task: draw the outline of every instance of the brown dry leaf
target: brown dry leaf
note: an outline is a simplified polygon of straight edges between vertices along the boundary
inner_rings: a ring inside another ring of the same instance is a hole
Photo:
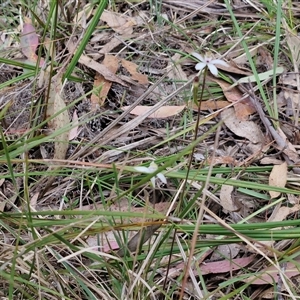
[[[37,54],[36,55],[36,50],[39,44],[39,37],[36,32],[35,28],[32,24],[31,20],[25,16],[24,20],[23,29],[20,36],[20,45],[22,53],[27,57],[27,61],[25,62],[35,65],[39,60],[39,65],[42,66],[45,62],[43,58],[39,58]]]
[[[133,18],[130,18],[121,14],[105,10],[102,14],[100,18],[103,21],[107,23],[109,27],[110,27],[116,32],[119,34],[131,34],[133,31],[133,26],[137,24],[136,23]]]
[[[221,261],[210,262],[202,263],[200,266],[201,273],[202,275],[211,274],[216,274],[221,273],[232,272],[238,270],[245,267],[251,263],[255,257],[255,255],[252,255],[248,257],[239,258],[228,260],[228,259]],[[196,271],[194,271],[195,275],[199,273]]]
[[[281,299],[277,296],[279,296],[279,291],[272,286],[268,289],[267,290],[263,290],[259,295],[260,299],[270,299],[274,300],[275,299]],[[295,288],[295,291],[298,292],[298,296],[300,293],[299,287],[300,285],[300,275],[293,277],[293,284],[294,284],[293,288]],[[286,291],[287,289],[287,287],[284,283],[281,287],[280,292],[282,293]]]
[[[287,194],[288,202],[293,205],[297,204],[297,206],[300,202],[300,200],[299,196],[291,194]]]
[[[255,255],[250,255],[252,256],[242,258],[230,259],[232,260],[227,259],[222,261],[206,262],[201,263],[199,267],[194,270],[194,273],[196,276],[200,274],[199,273],[198,268],[200,268],[201,272],[202,275],[213,274],[230,272],[238,270],[245,267],[251,263],[255,257]],[[184,269],[185,267],[185,263],[180,263],[175,266],[175,267],[170,269],[169,274],[173,276],[179,276]]]
[[[97,73],[94,78],[94,82],[93,84],[94,90],[91,96],[91,109],[93,110],[100,106],[100,107],[104,105],[104,102],[106,98],[107,93],[108,93],[111,86],[111,82],[106,80],[101,74]],[[102,89],[104,89],[104,90],[103,94],[106,96],[104,98],[99,95],[102,93]],[[107,85],[104,84],[107,83]]]
[[[297,204],[292,207],[281,206],[281,203],[278,207],[278,209],[275,209],[268,220],[268,222],[276,222],[285,220],[287,216],[300,210],[300,205]],[[279,227],[278,230],[280,229]]]
[[[244,98],[246,99],[241,100],[239,100],[243,98],[243,93],[236,87],[231,87],[231,84],[228,83],[220,79],[210,77],[210,79],[218,84],[221,88],[227,100],[233,103],[235,103],[234,108],[236,113],[236,117],[240,120],[246,120],[250,114],[252,114],[257,111],[249,99],[249,97]]]
[[[81,8],[81,10],[76,13],[74,18],[73,21],[74,24],[80,24],[84,25],[86,22],[86,20],[90,18],[93,13],[93,9],[92,11],[91,6],[89,2],[88,4],[87,4]]]
[[[253,114],[256,110],[252,104],[253,103],[248,102],[248,100],[247,99],[243,99],[234,105],[235,113],[236,113],[236,117],[240,120],[247,120],[249,116],[249,115]]]
[[[220,157],[215,157],[213,158],[209,157],[206,162],[207,164],[211,164],[215,165],[220,164],[227,164],[237,166],[239,165],[239,162],[234,158],[230,156],[218,156]]]
[[[240,75],[244,75],[249,76],[253,75],[252,73],[246,70],[241,69],[236,63],[236,67],[234,64],[235,63],[231,61],[228,67],[221,65],[216,64],[217,68],[228,72],[231,73]]]
[[[262,285],[269,284],[274,285],[274,283],[278,283],[280,276],[278,273],[278,269],[274,266],[272,264],[272,266],[265,268],[258,273],[242,281],[247,282],[251,282],[251,284]],[[289,262],[286,263],[286,266],[284,271],[283,272],[286,277],[290,279],[291,278],[295,276],[299,275],[299,271],[300,271],[298,266],[300,262],[300,258],[296,259],[295,258],[295,263]]]
[[[125,82],[124,82],[113,73],[105,66],[104,65],[97,62],[89,57],[85,55],[81,55],[80,59],[79,57],[79,62],[87,67],[92,69],[101,74],[106,80],[118,83],[124,86],[127,86]],[[76,46],[74,42],[70,41],[69,41],[68,46],[68,50],[73,54],[76,50]]]
[[[294,87],[297,87],[297,79],[296,74],[292,73],[291,74],[287,73],[284,73],[279,75],[279,84],[288,85],[290,85]]]
[[[185,109],[186,105],[183,105],[179,106],[164,106],[160,108],[154,113],[148,116],[148,118],[157,118],[157,119],[170,117],[175,115],[179,113],[184,109]],[[153,106],[137,106],[129,113],[139,116],[144,114],[153,108]],[[125,106],[121,108],[124,112],[125,111],[131,106]]]
[[[234,188],[233,186],[225,185],[225,184],[221,186],[220,197],[220,203],[223,208],[224,209],[228,211],[235,211],[239,210],[239,208],[234,202],[234,200],[232,196],[232,192],[233,192]]]
[[[224,108],[232,103],[222,100],[208,100],[206,101],[202,101],[201,104],[201,110],[216,110]],[[193,105],[192,109],[195,111],[198,111],[198,107],[193,101]]]
[[[72,120],[72,126],[76,126],[72,128],[69,133],[69,141],[73,140],[74,139],[78,136],[78,117],[77,112],[78,111],[74,110]]]
[[[47,118],[51,118],[55,114],[59,112],[59,114],[48,122],[49,129],[50,129],[54,132],[60,131],[70,125],[70,123],[67,108],[66,110],[66,105],[62,97],[62,89],[61,78],[59,77],[54,79],[53,80],[50,89],[48,102],[47,105],[47,109],[46,114]],[[65,159],[66,154],[69,144],[68,145],[69,135],[69,130],[63,130],[65,131],[55,137],[55,142],[54,159]]]
[[[285,162],[279,165],[275,165],[272,170],[269,177],[269,185],[277,187],[285,187],[287,180],[287,163]],[[282,193],[274,191],[269,191],[269,193],[271,197],[271,199],[277,198]]]
[[[122,43],[122,41],[119,37],[117,38],[118,37],[114,37],[110,39],[109,42],[104,45],[99,52],[100,54],[104,54],[109,53],[115,48]]]
[[[249,146],[250,147],[252,152],[255,153],[260,151],[263,147],[265,140],[263,133],[258,125],[251,121],[245,121],[237,120],[235,113],[233,108],[228,108],[221,112],[221,118],[224,122],[227,127],[234,133],[239,136],[247,139],[250,141]]]
[[[231,60],[234,62],[234,63],[242,65],[248,64],[248,60],[247,55],[245,52],[246,51],[242,51],[241,50],[242,54],[238,56]],[[252,57],[256,55],[258,51],[258,47],[253,47],[255,48],[249,49],[249,52],[251,56]]]
[[[231,259],[236,257],[240,251],[241,249],[241,245],[237,244],[229,244],[225,245],[219,245],[215,251],[213,253],[210,258],[211,261],[223,260],[224,258]]]
[[[96,71],[102,75],[106,80],[118,83],[124,86],[127,86],[124,82],[113,73],[105,66],[104,65],[97,62],[87,56],[83,55],[82,54],[79,60],[80,63]]]
[[[299,212],[300,208],[300,205],[297,204],[292,207],[288,207],[284,206],[280,203],[278,204],[277,204],[267,222],[279,222],[285,220],[287,217],[289,215],[296,212]],[[274,256],[274,253],[266,247],[274,247],[275,241],[273,240],[269,240],[271,241],[260,241],[260,243],[255,244],[256,247],[261,249],[267,256]],[[282,227],[278,227],[271,230],[280,230],[281,228]],[[253,250],[249,248],[248,247],[249,251],[253,252]]]
[[[170,60],[166,69],[168,73],[167,74],[169,75],[167,75],[169,79],[183,81],[188,81],[187,75],[186,74],[182,69],[181,65],[178,63],[176,63],[180,60],[181,56],[179,53],[176,53]]]
[[[300,39],[297,35],[297,32],[293,32],[289,27],[287,23],[284,20],[283,25],[284,29],[285,28],[287,43],[291,51],[292,57],[295,64],[299,65],[300,63]]]
[[[258,48],[258,55],[257,59],[256,64],[261,65],[263,65],[268,70],[270,70],[274,68],[274,62],[272,57],[270,53],[265,47],[262,46]]]
[[[124,59],[122,59],[121,62],[122,66],[131,74],[132,78],[140,83],[140,84],[145,85],[149,84],[148,78],[146,75],[142,74],[137,71],[138,66],[134,63],[126,60]]]
[[[283,92],[284,99],[286,103],[286,111],[289,116],[293,115],[295,107],[297,107],[298,102],[299,98],[299,92],[295,90],[289,89]]]
[[[280,160],[274,157],[265,157],[261,159],[260,162],[263,165],[277,165],[282,164],[282,160]]]
[[[94,82],[94,87],[95,89],[100,88],[99,95],[96,95],[94,92],[91,97],[91,101],[92,109],[96,109],[98,105],[99,106],[103,106],[108,93],[111,87],[112,83],[112,82],[105,79],[105,77],[100,74],[96,74]],[[118,60],[115,56],[109,55],[105,55],[105,57],[102,63],[102,65],[106,67],[111,73],[115,74],[117,71],[119,66],[118,61]]]
[[[299,162],[299,156],[295,147],[288,141],[286,136],[282,130],[280,129],[282,128],[277,128],[277,131],[279,135],[285,142],[284,148],[283,152],[289,157],[289,159],[296,163]]]

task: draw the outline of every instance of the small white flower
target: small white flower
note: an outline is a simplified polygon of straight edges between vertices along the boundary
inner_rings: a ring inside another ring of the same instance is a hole
[[[142,173],[150,174],[156,172],[158,168],[157,164],[155,162],[151,162],[150,166],[148,167],[140,166],[134,167],[135,170]],[[153,187],[155,187],[155,183],[156,177],[159,178],[164,184],[168,184],[167,183],[166,177],[161,173],[159,173],[155,175],[155,177],[153,177],[150,179]]]
[[[218,75],[218,70],[215,64],[222,65],[226,67],[229,67],[229,65],[224,61],[220,59],[213,59],[211,53],[206,53],[204,57],[201,55],[197,53],[194,52],[190,54],[197,58],[200,62],[196,64],[195,69],[198,70],[202,70],[206,67],[208,67],[208,68],[213,75],[216,76]]]

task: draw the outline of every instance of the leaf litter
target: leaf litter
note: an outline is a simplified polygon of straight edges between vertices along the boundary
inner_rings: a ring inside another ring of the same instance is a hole
[[[220,73],[236,80],[230,83],[221,78],[208,77],[201,104],[199,134],[206,137],[196,147],[192,170],[199,171],[213,165],[224,184],[208,184],[206,205],[231,225],[243,221],[268,223],[296,219],[299,209],[297,166],[299,162],[299,147],[297,141],[299,107],[297,100],[299,81],[297,74],[299,39],[287,24],[283,23],[286,47],[291,52],[292,66],[284,54],[280,54],[284,65],[275,66],[266,39],[251,21],[253,32],[245,32],[245,36],[250,35],[256,42],[249,41],[250,53],[255,60],[259,77],[272,102],[270,76],[274,73],[278,76],[277,101],[281,100],[279,120],[274,120],[267,113],[256,87],[256,80],[250,70],[249,62],[240,44],[229,35],[233,32],[212,38],[218,31],[212,23],[197,27],[194,18],[213,19],[217,22],[220,15],[229,22],[229,13],[224,4],[212,1],[205,3],[199,1],[187,2],[168,0],[161,4],[162,11],[154,16],[140,2],[134,6],[124,2],[104,11],[89,43],[80,59],[73,76],[86,75],[80,83],[62,82],[62,76],[54,77],[48,96],[48,104],[39,106],[38,98],[46,99],[45,94],[35,89],[28,78],[22,85],[8,85],[0,90],[1,105],[8,105],[8,113],[3,119],[4,135],[11,150],[16,151],[15,143],[29,139],[28,151],[17,150],[13,160],[26,153],[30,159],[42,160],[48,157],[55,163],[60,162],[63,168],[56,167],[58,174],[45,195],[37,193],[40,187],[33,184],[30,189],[32,207],[38,211],[50,207],[54,210],[71,209],[92,211],[109,211],[115,213],[139,212],[152,213],[145,199],[149,200],[155,211],[166,214],[178,186],[174,178],[153,189],[148,185],[134,189],[131,200],[115,197],[127,190],[136,179],[121,171],[114,177],[107,171],[115,166],[132,167],[157,159],[164,161],[188,146],[192,141],[198,109],[191,104],[191,85],[196,74],[189,53],[199,51],[213,50],[215,54],[223,54],[229,66],[217,66]],[[227,245],[229,253],[222,252],[221,246],[209,248],[202,257],[197,257],[192,274],[198,278],[200,270],[210,292],[214,293],[214,287],[222,282],[221,276],[249,275],[247,282],[251,285],[278,285],[280,281],[276,267],[267,265],[266,257],[274,257],[281,251],[287,251],[294,240],[290,239],[281,244],[278,240],[252,242],[267,256],[260,255],[241,242]],[[20,34],[20,43],[8,36],[4,28],[0,35],[7,40],[0,46],[9,48],[11,60],[19,61],[22,56],[32,65],[42,67],[48,57],[44,52],[54,53],[57,60],[52,77],[65,61],[64,48],[71,54],[80,47],[81,35],[69,39],[53,43],[54,51],[42,46],[40,22],[26,20]],[[85,244],[113,254],[121,245],[117,226],[136,225],[129,232],[129,240],[136,235],[140,226],[146,219],[125,219],[101,234],[101,246],[94,230],[89,233]],[[21,182],[15,187],[8,178],[0,184],[1,200],[1,211],[9,212],[12,208],[20,208]],[[226,184],[227,175],[220,172],[221,168],[231,168],[230,180],[238,181],[247,178],[251,182],[261,182],[282,190],[266,193],[252,189],[242,189]],[[88,5],[79,4],[79,13],[71,18],[76,25],[76,32],[82,34],[95,11]],[[260,19],[257,6],[239,7],[238,0],[235,5],[235,15],[240,20]],[[184,272],[185,264],[179,258],[178,252],[170,264],[170,273],[175,279]],[[296,277],[298,266],[288,261],[284,273],[288,280]],[[32,142],[41,132],[43,136],[55,134],[54,139],[37,145]],[[221,239],[226,242],[226,237],[200,233],[199,242]],[[188,157],[183,155],[170,169],[181,172]],[[164,229],[157,225],[151,233],[150,245],[154,244],[158,233]],[[184,244],[190,244],[189,236],[180,231],[176,238]],[[187,194],[191,198],[203,187],[197,182]],[[216,133],[209,131],[219,120],[219,141],[215,142]],[[260,168],[263,164],[269,168],[255,174],[248,171],[248,167]],[[180,222],[190,224],[195,222],[188,213]],[[19,75],[14,68],[7,66],[11,79]],[[3,71],[0,76],[0,84],[10,82]],[[34,126],[44,120],[49,120],[45,126],[36,130]],[[99,161],[108,163],[108,167],[93,168]],[[205,222],[217,223],[214,218],[206,213]],[[69,167],[66,173],[62,171],[69,161],[79,162]],[[295,194],[284,194],[285,186],[295,190]],[[249,270],[254,270],[260,277],[251,277]],[[38,182],[38,176],[32,174],[31,181]],[[160,272],[166,274],[167,268],[162,264]],[[233,48],[231,52],[224,48],[227,43]],[[35,132],[34,136],[23,134],[31,130]],[[175,30],[169,26],[170,22],[181,30]],[[77,174],[87,171],[82,178]],[[198,213],[197,205],[191,207]],[[26,101],[18,98],[21,93]],[[22,168],[21,162],[14,167]],[[237,172],[235,166],[243,167]],[[40,114],[38,121],[33,117]],[[143,247],[144,254],[149,248]],[[23,142],[24,150],[28,146]]]

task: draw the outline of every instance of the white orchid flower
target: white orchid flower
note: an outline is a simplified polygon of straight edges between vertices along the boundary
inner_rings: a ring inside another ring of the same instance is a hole
[[[155,162],[151,162],[151,165],[150,163],[149,167],[140,166],[134,167],[135,170],[142,173],[150,174],[156,172],[158,168],[157,164]],[[166,177],[161,173],[159,173],[150,179],[150,180],[153,187],[155,187],[155,183],[156,177],[160,179],[164,184],[168,184],[167,183]]]
[[[230,67],[229,66],[224,60],[218,59],[214,59],[211,54],[212,53],[206,53],[204,57],[201,55],[197,53],[194,52],[190,54],[197,58],[200,62],[196,64],[195,69],[198,70],[202,70],[206,67],[208,67],[208,68],[213,75],[217,77],[218,75],[218,70],[216,66],[214,65],[221,65],[226,67]]]

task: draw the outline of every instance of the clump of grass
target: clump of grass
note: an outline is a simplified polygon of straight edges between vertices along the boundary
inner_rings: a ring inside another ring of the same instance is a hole
[[[70,124],[55,132],[49,132],[48,119],[43,116],[46,111],[50,79],[41,90],[35,82],[40,79],[45,69],[23,63],[15,53],[17,48],[10,49],[4,44],[0,59],[2,66],[11,72],[9,76],[1,76],[0,88],[4,99],[10,98],[6,92],[13,87],[15,94],[21,94],[23,81],[34,98],[28,108],[25,131],[17,130],[16,135],[9,135],[12,124],[5,124],[11,104],[10,100],[1,104],[0,155],[1,235],[0,270],[1,296],[11,299],[174,299],[188,297],[192,299],[257,299],[253,275],[264,279],[266,266],[274,266],[282,281],[273,282],[273,293],[277,295],[284,293],[294,299],[298,292],[283,266],[287,263],[298,265],[298,227],[297,210],[283,221],[264,222],[279,206],[292,207],[291,197],[297,198],[300,193],[296,175],[291,175],[286,187],[269,186],[268,180],[273,165],[262,166],[256,160],[250,165],[240,166],[209,164],[215,153],[225,153],[228,148],[238,148],[235,153],[242,160],[246,155],[241,145],[244,141],[232,135],[211,111],[202,111],[200,100],[222,98],[222,90],[211,82],[193,82],[196,75],[189,53],[196,51],[204,53],[208,50],[220,53],[229,61],[238,52],[245,55],[258,87],[257,97],[262,99],[266,114],[272,119],[274,127],[279,127],[281,113],[276,103],[276,78],[274,73],[272,86],[262,84],[259,79],[260,71],[251,50],[263,44],[272,55],[275,66],[283,61],[291,67],[280,21],[283,17],[290,26],[299,22],[292,15],[292,6],[287,11],[267,0],[247,8],[252,19],[233,7],[226,1],[224,5],[210,3],[200,8],[190,4],[182,11],[183,3],[170,1],[126,3],[88,3],[81,25],[73,23],[85,9],[78,4],[75,10],[69,2],[64,6],[53,2],[46,8],[37,3],[31,5],[7,3],[1,8],[3,12],[0,22],[1,31],[11,35],[11,46],[18,45],[18,35],[13,33],[19,21],[19,11],[31,18],[41,38],[37,55],[48,60],[50,78],[60,73],[75,90],[77,82],[81,88],[80,95],[69,92],[65,109],[72,113],[85,105],[93,91],[93,71],[79,63],[82,54],[95,55],[97,45],[90,42],[96,33],[113,38],[115,34],[104,21],[99,21],[104,9],[133,16],[140,14],[147,22],[135,25],[133,35],[120,37],[123,42],[111,50],[111,54],[133,61],[147,73],[151,83],[138,97],[131,96],[130,91],[143,88],[132,82],[122,89],[122,101],[132,101],[131,108],[139,104],[152,104],[154,110],[170,101],[174,104],[197,102],[198,112],[186,109],[182,114],[166,120],[147,121],[146,115],[131,118],[128,112],[119,111],[120,103],[114,103],[118,84],[113,84],[106,103],[97,112],[81,109],[78,124]],[[253,263],[216,277],[204,273],[200,263],[205,260],[208,264],[213,252],[221,260],[236,263],[229,255],[220,254],[220,245],[239,244],[238,258],[253,256]],[[233,186],[238,198],[253,203],[253,211],[243,215],[243,207],[233,212],[224,211],[219,195],[223,185]],[[60,141],[69,144],[67,157],[53,160],[55,138],[72,127],[78,129],[78,135],[72,141]],[[74,53],[68,53],[66,44],[76,35],[80,41]],[[186,78],[173,78],[159,67],[163,63]],[[148,167],[154,160],[158,167],[152,174],[144,174],[138,166]],[[158,174],[163,174],[167,180],[166,184],[156,181],[155,186],[149,182]],[[105,127],[94,133],[89,125],[96,120]],[[276,200],[270,198],[268,191],[279,191],[282,195]],[[195,154],[204,156],[202,161],[195,159]],[[180,54],[179,62],[173,59],[175,53]],[[21,68],[29,70],[25,74]]]

